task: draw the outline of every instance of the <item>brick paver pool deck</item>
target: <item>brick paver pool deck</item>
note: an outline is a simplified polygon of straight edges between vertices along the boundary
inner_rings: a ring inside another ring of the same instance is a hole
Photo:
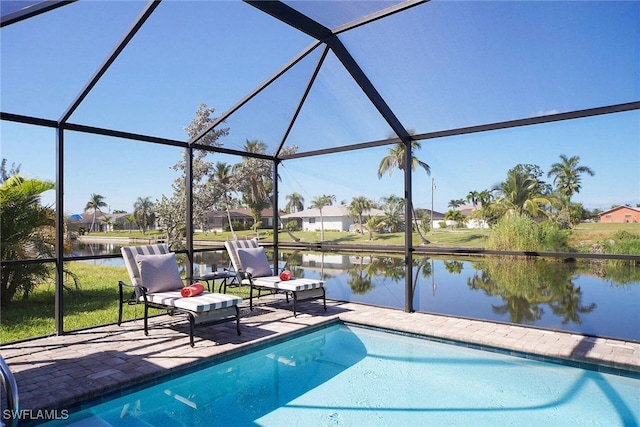
[[[336,320],[391,329],[404,332],[504,349],[515,352],[565,359],[580,363],[592,363],[612,368],[640,372],[640,343],[589,337],[571,333],[564,333],[519,326],[420,313],[407,313],[397,310],[350,303],[327,301],[327,312],[316,302],[304,302],[299,305],[300,314],[295,319],[284,300],[267,297],[252,312],[246,306],[241,309],[241,336],[236,335],[234,321],[196,328],[195,348],[189,346],[188,325],[184,317],[156,316],[150,322],[150,335],[144,336],[141,320],[126,322],[122,326],[112,325],[51,337],[0,346],[0,353],[16,377],[20,395],[20,407],[24,410],[52,409],[61,410],[83,401],[158,376],[171,370],[208,362],[215,356],[229,356],[246,351],[248,346],[279,338],[285,334]],[[6,407],[6,398],[3,394],[2,407]]]

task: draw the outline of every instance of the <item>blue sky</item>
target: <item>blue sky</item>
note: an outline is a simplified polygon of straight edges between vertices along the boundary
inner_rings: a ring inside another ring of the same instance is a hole
[[[405,127],[421,133],[640,100],[640,2],[433,2],[342,35],[341,39]],[[163,2],[71,118],[71,122],[182,140],[200,102],[221,112],[226,111],[313,41],[308,37],[237,1],[197,2]],[[435,180],[434,208],[444,213],[450,200],[463,198],[470,192],[491,188],[504,179],[508,170],[519,163],[538,164],[545,173],[561,154],[578,157],[597,174],[583,177],[581,192],[574,199],[590,209],[640,203],[640,112],[633,112],[449,138],[425,140],[416,155],[431,166],[430,178],[421,170],[414,171],[413,198],[417,207],[431,207],[431,179]],[[1,111],[58,120],[146,3],[142,2],[79,2],[0,30],[1,54]],[[102,194],[111,209],[131,210],[137,197],[170,195],[175,172],[169,168],[180,158],[180,149],[67,132],[65,136],[65,213],[81,212],[91,193]],[[393,134],[335,57],[328,55],[287,142],[307,151],[386,138]],[[307,204],[317,195],[334,194],[339,202],[363,195],[376,200],[383,196],[404,194],[400,172],[378,179],[376,172],[385,147],[283,162],[280,202],[294,190],[305,197]],[[240,149],[246,139],[262,139],[271,150],[277,146],[320,54],[314,52],[226,121],[231,132],[224,145]],[[19,164],[24,175],[54,180],[55,130],[1,122],[2,157]],[[343,2],[340,15],[365,7],[377,8],[388,3]],[[319,16],[326,22],[342,22],[322,1]],[[237,163],[239,158],[217,154],[210,160]]]

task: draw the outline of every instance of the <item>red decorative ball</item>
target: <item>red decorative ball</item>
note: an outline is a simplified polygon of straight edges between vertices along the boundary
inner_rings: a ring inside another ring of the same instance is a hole
[[[285,281],[291,280],[292,276],[291,272],[289,270],[285,270],[280,273],[280,280]]]

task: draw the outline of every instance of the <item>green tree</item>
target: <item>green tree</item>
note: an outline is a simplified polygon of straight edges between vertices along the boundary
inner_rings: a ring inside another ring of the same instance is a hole
[[[131,233],[131,227],[134,223],[135,225],[135,218],[134,214],[129,214],[123,218],[128,227],[128,232]]]
[[[553,199],[551,196],[541,194],[540,190],[542,186],[539,180],[529,175],[521,168],[516,167],[510,170],[505,181],[494,188],[498,194],[496,203],[504,207],[507,214],[527,214],[534,218],[543,215],[548,217],[548,212],[541,208],[545,206],[550,206]]]
[[[390,177],[392,175],[394,168],[405,171],[406,161],[405,155],[406,149],[405,143],[397,143],[388,149],[388,155],[382,158],[378,168],[378,178],[381,179],[384,174],[388,172]],[[419,166],[424,169],[428,176],[432,172],[428,164],[414,156],[413,153],[422,147],[418,141],[412,140],[410,144],[411,156],[411,170],[413,171]],[[411,207],[413,213],[413,217],[416,230],[423,244],[430,243],[423,235],[417,222],[417,217],[413,205]]]
[[[459,208],[460,206],[464,205],[465,201],[464,199],[453,199],[448,202],[448,207],[449,207],[454,210]]]
[[[300,194],[296,192],[285,196],[287,203],[285,206],[285,212],[290,213],[298,212],[304,210],[304,197]]]
[[[229,228],[234,240],[237,240],[237,236],[234,231],[230,214],[230,198],[232,177],[231,173],[232,167],[226,163],[222,162],[217,162],[214,167],[213,172],[210,178],[218,193],[220,193],[226,210]]]
[[[457,210],[451,209],[445,213],[444,220],[454,221],[456,227],[460,227],[463,225],[466,218],[465,217],[461,212]],[[452,227],[453,229],[453,224]]]
[[[405,203],[404,199],[394,195],[391,195],[386,197],[381,198],[381,208],[385,213],[384,222],[391,232],[396,232],[400,231],[404,222],[402,218]]]
[[[133,216],[137,219],[141,229],[143,236],[148,228],[149,222],[149,218],[152,212],[153,207],[153,203],[150,197],[138,197],[134,205],[134,211]]]
[[[0,183],[3,183],[13,175],[19,175],[21,165],[16,165],[12,162],[11,169],[7,170],[7,159],[3,158],[0,164]]]
[[[169,197],[163,194],[161,198],[154,203],[153,210],[160,226],[167,234],[168,243],[173,251],[183,247],[186,234],[186,214],[187,210],[186,201],[186,182],[187,150],[183,150],[183,158],[170,168],[181,173],[172,183],[173,194]],[[207,213],[215,203],[214,192],[209,177],[213,164],[207,160],[208,151],[202,150],[193,150],[193,157],[191,161],[193,201],[193,218],[202,222],[206,217]],[[213,116],[215,109],[209,107],[205,104],[200,104],[196,112],[196,117],[184,129],[190,138],[194,138],[211,125],[216,120]],[[218,140],[229,134],[229,128],[212,129],[199,139],[197,145],[204,146],[219,147],[223,144]]]
[[[319,209],[321,221],[321,236],[319,240],[324,241],[324,232],[323,211],[323,207],[327,206],[332,205],[333,201],[335,201],[335,195],[323,195],[319,196],[315,196],[311,203],[311,208],[315,208]]]
[[[18,175],[13,175],[2,181],[0,188],[0,251],[2,260],[20,260],[50,257],[54,256],[54,239],[55,213],[51,208],[41,206],[40,202],[42,193],[55,188],[54,183],[37,179],[26,179]],[[0,301],[3,307],[8,306],[16,293],[22,290],[24,299],[28,297],[34,287],[43,281],[49,276],[51,267],[43,263],[8,265],[3,263],[1,269],[1,290]]]
[[[576,156],[568,157],[563,154],[560,157],[560,162],[553,163],[547,175],[549,177],[554,176],[553,182],[558,192],[564,196],[564,208],[567,212],[567,216],[570,216],[571,197],[579,192],[581,188],[581,175],[586,174],[594,176],[595,172],[587,166],[579,166],[580,157]]]
[[[271,206],[271,199],[273,188],[272,176],[273,174],[271,162],[263,159],[253,157],[245,156],[241,163],[235,165],[233,169],[235,177],[236,188],[239,188],[242,194],[243,203],[250,209],[254,222],[253,228],[257,232],[261,217],[262,210]],[[259,140],[246,140],[244,149],[247,153],[258,154],[265,154],[267,147],[265,143]]]
[[[85,206],[85,211],[90,209],[93,213],[92,217],[92,221],[90,229],[90,232],[94,231],[94,228],[96,217],[97,210],[102,212],[100,208],[107,206],[106,202],[104,202],[105,197],[99,194],[92,193],[89,200]]]
[[[379,216],[369,216],[364,224],[369,234],[369,240],[374,240],[374,232],[378,232],[386,225],[383,218]]]
[[[106,232],[110,231],[110,227],[112,224],[112,217],[108,215],[104,215],[101,219],[101,222],[104,223],[105,227],[105,232]]]
[[[363,196],[354,197],[348,207],[349,213],[350,215],[358,220],[359,228],[359,232],[363,235],[363,212],[370,210],[373,206],[373,201]]]

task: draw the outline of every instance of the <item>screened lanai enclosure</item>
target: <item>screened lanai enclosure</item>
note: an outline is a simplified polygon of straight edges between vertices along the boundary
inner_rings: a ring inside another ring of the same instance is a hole
[[[637,210],[640,194],[640,3],[624,1],[555,2],[425,1],[2,1],[1,103],[3,182],[10,168],[18,169],[22,177],[53,183],[41,193],[42,203],[55,210],[55,249],[48,255],[3,255],[3,276],[6,266],[41,264],[55,266],[56,334],[64,333],[65,271],[68,217],[83,213],[91,195],[103,195],[102,211],[113,216],[130,211],[144,199],[164,208],[156,215],[159,223],[171,217],[182,237],[189,270],[194,263],[194,236],[208,210],[228,198],[239,197],[239,188],[227,188],[221,176],[245,173],[260,179],[240,181],[245,193],[262,194],[256,208],[270,209],[273,245],[277,260],[282,211],[293,193],[303,197],[307,207],[321,195],[347,206],[353,198],[400,199],[404,224],[414,223],[416,209],[445,212],[452,201],[496,187],[516,165],[527,165],[551,185],[554,177],[546,175],[562,156],[577,158],[596,173],[575,183],[571,200],[593,210],[624,204]],[[413,262],[416,251],[429,251],[429,245],[416,238],[407,224],[401,254],[404,267],[404,311],[414,311]],[[394,163],[381,170],[381,161],[395,152]],[[308,247],[322,248],[323,241],[313,241]],[[2,224],[2,233],[8,233],[12,224]]]

